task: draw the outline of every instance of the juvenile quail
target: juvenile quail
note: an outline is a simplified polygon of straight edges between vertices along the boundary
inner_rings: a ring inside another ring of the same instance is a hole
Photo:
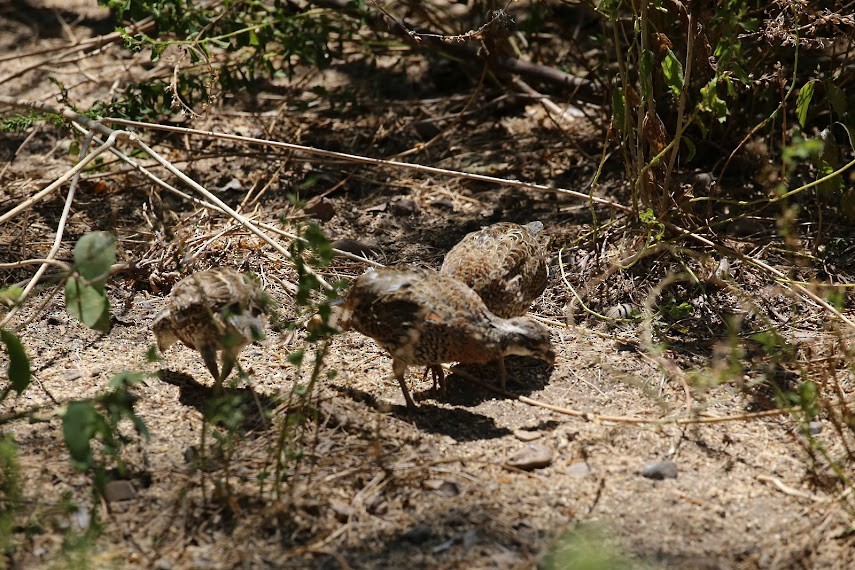
[[[501,387],[505,385],[504,355],[531,355],[552,364],[555,358],[547,328],[526,316],[504,320],[490,312],[477,294],[455,278],[428,269],[400,266],[369,270],[352,283],[342,306],[340,322],[343,329],[352,328],[376,340],[393,357],[393,370],[409,409],[416,408],[404,380],[405,369],[411,365],[429,365],[435,369],[445,362],[478,363],[499,360]]]
[[[199,272],[184,278],[174,286],[169,296],[167,307],[154,318],[152,328],[157,340],[159,350],[163,352],[178,341],[200,353],[207,368],[214,378],[218,387],[228,377],[242,349],[249,343],[264,338],[264,315],[267,304],[267,296],[253,277],[230,268],[217,268]],[[217,354],[222,351],[222,369],[218,367]]]
[[[468,234],[447,253],[440,271],[456,278],[469,286],[478,293],[487,306],[495,315],[505,318],[525,315],[534,300],[542,294],[546,286],[548,276],[547,255],[535,235],[544,227],[540,221],[523,225],[501,222]]]

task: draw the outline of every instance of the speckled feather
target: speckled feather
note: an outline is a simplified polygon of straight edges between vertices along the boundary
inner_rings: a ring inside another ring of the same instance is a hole
[[[185,278],[175,285],[168,299],[167,307],[156,316],[152,326],[162,352],[178,341],[201,353],[209,370],[216,379],[221,380],[216,360],[216,351],[223,351],[223,379],[228,375],[238,355],[245,345],[263,336],[264,326],[265,295],[258,284],[252,277],[230,268],[218,268],[196,273]]]
[[[410,365],[436,365],[447,362],[478,363],[501,359],[508,354],[532,355],[552,363],[554,359],[547,328],[528,318],[503,319],[492,314],[478,295],[468,287],[454,278],[428,269],[401,266],[369,270],[354,281],[342,306],[340,322],[344,328],[352,328],[374,339],[393,356],[396,374],[409,406],[413,405],[403,381],[404,369]]]
[[[440,272],[452,276],[465,283],[478,293],[488,307],[495,315],[505,318],[524,315],[531,305],[544,291],[548,276],[547,255],[536,236],[543,226],[539,221],[523,225],[501,222],[468,234],[447,253]]]

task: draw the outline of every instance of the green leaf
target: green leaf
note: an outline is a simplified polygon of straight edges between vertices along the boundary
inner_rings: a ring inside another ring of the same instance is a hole
[[[714,76],[701,90],[701,101],[698,106],[700,110],[710,112],[720,123],[724,123],[729,113],[726,102],[719,98],[717,90],[717,80]]]
[[[122,372],[114,375],[110,380],[108,386],[111,388],[126,388],[143,381],[145,377],[143,374],[134,372]]]
[[[685,162],[689,162],[695,157],[696,153],[696,149],[695,145],[690,138],[683,135],[681,139],[682,143],[686,146],[687,153],[685,158],[681,158],[681,161]]]
[[[159,351],[155,345],[150,345],[146,353],[146,361],[152,363],[156,362],[160,362],[164,359],[160,355]]]
[[[828,82],[826,86],[826,95],[833,109],[838,116],[842,117],[846,114],[848,105],[847,104],[847,99],[845,93],[837,86],[830,82]]]
[[[797,99],[796,108],[798,121],[804,128],[809,108],[815,88],[816,80],[809,80],[800,90]]]
[[[0,329],[0,338],[5,345],[9,356],[8,376],[12,389],[20,394],[29,386],[31,379],[31,372],[30,363],[23,346],[19,339],[11,332],[5,329]]]
[[[23,289],[17,286],[10,286],[0,290],[0,303],[2,303],[11,306],[17,304],[19,300],[23,293]]]
[[[109,302],[104,292],[95,287],[86,284],[76,277],[71,277],[66,282],[65,289],[66,307],[69,314],[81,321],[87,327],[103,331],[107,330],[109,323]]]
[[[65,442],[76,468],[80,470],[86,470],[92,463],[91,440],[96,434],[99,423],[98,414],[93,403],[89,401],[77,401],[69,404],[63,416],[63,433]]]
[[[684,83],[684,75],[682,65],[672,50],[668,49],[665,57],[661,65],[666,85],[669,87],[675,96],[679,96],[682,90]]]
[[[303,360],[304,356],[304,350],[300,349],[288,354],[286,358],[290,364],[297,366],[301,364]]]
[[[93,232],[82,236],[76,245],[74,251],[75,266],[82,276],[93,285],[102,289],[110,268],[116,261],[116,247],[114,237],[107,232]]]

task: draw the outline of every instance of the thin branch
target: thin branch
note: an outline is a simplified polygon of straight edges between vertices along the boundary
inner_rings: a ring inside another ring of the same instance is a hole
[[[619,203],[573,190],[502,178],[391,160],[373,158],[360,155],[331,151],[297,144],[194,129],[134,121],[117,118],[106,118],[102,121],[131,127],[205,136],[290,150],[323,157],[370,165],[398,168],[438,175],[450,176],[513,187],[566,195],[603,205],[627,213],[632,213],[632,209]]]
[[[80,175],[79,169],[72,178],[65,204],[58,223],[54,242],[46,258],[46,260],[38,269],[21,294],[18,299],[18,304],[12,307],[5,317],[0,322],[0,327],[5,326],[23,305],[23,302],[38,283],[41,278],[51,264],[47,260],[53,260],[62,245],[62,240],[66,223],[68,218],[79,181]],[[92,140],[92,136],[88,136],[83,142],[80,149],[80,157],[83,158],[88,150]],[[115,138],[102,145],[102,153],[108,144],[111,145],[115,142]]]
[[[36,264],[41,264],[52,265],[58,267],[64,271],[70,273],[72,269],[70,265],[64,262],[58,260],[47,258],[28,259],[16,262],[0,263],[0,269],[11,269],[23,267]]]

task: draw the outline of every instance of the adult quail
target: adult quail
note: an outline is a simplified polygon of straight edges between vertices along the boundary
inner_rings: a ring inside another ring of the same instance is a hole
[[[370,269],[353,282],[341,308],[339,322],[342,329],[352,328],[376,340],[393,357],[393,370],[409,409],[416,408],[404,380],[405,369],[411,365],[428,365],[441,371],[440,364],[445,362],[478,363],[498,360],[501,385],[504,389],[506,374],[502,358],[512,354],[533,356],[552,364],[555,358],[547,328],[528,317],[505,319],[492,314],[478,295],[470,288],[453,277],[427,269],[404,266]]]
[[[478,293],[487,306],[495,315],[505,318],[525,315],[534,300],[540,296],[545,289],[548,277],[547,256],[536,235],[544,226],[538,221],[523,225],[506,222],[498,223],[468,234],[447,253],[440,271],[456,278],[469,286]]]
[[[173,288],[168,299],[167,307],[154,318],[152,328],[157,340],[159,350],[163,352],[178,341],[201,354],[204,362],[219,387],[231,372],[241,350],[249,343],[264,338],[264,316],[269,299],[254,278],[231,268],[216,268],[195,273],[179,281]],[[222,368],[218,367],[218,351],[222,351]]]

